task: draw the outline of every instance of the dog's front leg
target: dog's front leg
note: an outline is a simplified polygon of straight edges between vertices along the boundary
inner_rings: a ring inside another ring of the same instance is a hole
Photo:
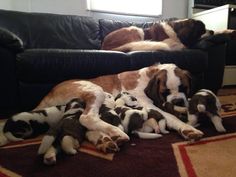
[[[188,124],[195,127],[199,126],[201,124],[196,123],[198,122],[198,117],[194,114],[189,114],[188,112],[188,120],[187,124]]]
[[[217,115],[212,115],[210,116],[212,123],[213,123],[215,127],[218,132],[223,132],[221,133],[226,132],[226,130],[223,125],[222,122],[222,118]]]

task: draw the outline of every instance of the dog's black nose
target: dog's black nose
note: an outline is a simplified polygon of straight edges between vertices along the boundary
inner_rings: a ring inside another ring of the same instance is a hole
[[[180,98],[175,98],[177,99],[174,99],[170,102],[174,105],[179,106],[185,106],[184,99]]]

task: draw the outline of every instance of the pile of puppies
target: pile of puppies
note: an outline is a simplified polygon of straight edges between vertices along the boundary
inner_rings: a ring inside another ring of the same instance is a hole
[[[56,106],[30,112],[25,112],[17,114],[8,119],[5,124],[3,129],[3,133],[0,137],[0,146],[8,143],[8,141],[19,141],[28,138],[33,137],[46,132],[38,151],[38,154],[42,154],[44,159],[44,163],[50,165],[56,163],[56,156],[61,150],[67,154],[76,154],[78,149],[85,138],[96,146],[97,149],[106,153],[119,151],[119,143],[116,139],[112,139],[101,131],[97,130],[87,130],[80,122],[80,117],[84,110],[86,105],[82,100],[76,98],[71,100],[65,105]],[[150,139],[162,137],[162,134],[170,133],[166,129],[166,121],[162,115],[156,110],[146,108],[141,106],[136,98],[127,92],[122,92],[114,98],[110,93],[105,93],[105,100],[99,111],[99,115],[102,120],[119,128],[129,135],[134,134],[143,139]],[[194,95],[189,101],[189,106],[186,113],[188,118],[188,124],[195,126],[199,126],[199,116],[203,114],[207,115],[211,120],[218,132],[224,132],[226,131],[222,124],[222,120],[220,116],[220,103],[216,95],[209,90],[203,89]]]

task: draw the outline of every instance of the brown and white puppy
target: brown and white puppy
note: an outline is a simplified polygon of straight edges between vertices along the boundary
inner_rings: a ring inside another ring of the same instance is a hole
[[[80,119],[81,124],[90,130],[101,132],[109,136],[119,144],[129,140],[129,136],[120,129],[103,121],[99,117],[99,110],[104,101],[105,97],[104,91],[112,94],[115,96],[122,91],[128,91],[140,101],[140,104],[148,109],[154,109],[161,113],[166,120],[168,128],[176,130],[186,139],[198,139],[203,136],[203,133],[190,125],[186,124],[173,115],[162,110],[158,107],[159,105],[152,104],[159,101],[153,100],[147,96],[150,83],[155,79],[159,82],[160,88],[156,88],[156,92],[164,92],[165,89],[169,89],[171,93],[178,95],[179,88],[182,84],[184,87],[189,85],[188,80],[183,77],[186,77],[183,71],[173,64],[161,64],[159,65],[155,65],[134,71],[129,71],[118,74],[102,76],[92,79],[86,80],[69,80],[61,83],[54,87],[48,95],[43,98],[37,109],[65,103],[72,98],[77,97],[85,101],[86,105],[85,110],[81,116]],[[100,139],[103,144],[106,145],[107,140],[102,138],[104,137],[94,133],[90,136],[95,139]],[[165,72],[167,78],[163,78],[165,75],[161,74],[161,73]],[[177,69],[179,73],[183,74],[175,74]],[[187,83],[182,83],[184,79]]]
[[[201,37],[206,31],[204,23],[200,21],[192,19],[185,19],[183,20],[179,20],[159,23],[155,23],[148,28],[144,29],[134,26],[127,27],[121,28],[110,33],[104,38],[101,49],[106,50],[110,50],[127,52],[132,51],[145,51],[168,50],[180,50],[187,47],[188,48],[192,47]]]
[[[222,123],[222,119],[220,116],[221,105],[219,100],[215,94],[211,91],[206,89],[201,89],[195,94],[193,96],[189,102],[188,115],[188,124],[192,125],[193,126],[198,126],[199,124],[199,116],[202,114],[204,114],[210,118],[215,127],[218,132],[226,132],[226,130],[223,125]]]

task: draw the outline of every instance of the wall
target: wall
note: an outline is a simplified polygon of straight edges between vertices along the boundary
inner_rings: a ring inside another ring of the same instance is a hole
[[[130,16],[114,15],[102,13],[88,12],[86,9],[86,0],[32,0],[0,0],[0,2],[11,2],[12,10],[24,11],[29,12],[45,12],[50,13],[69,14],[76,15],[91,16],[97,18],[103,18],[114,19],[123,20],[132,19],[133,21],[137,21],[156,20],[156,18],[139,17],[135,16]],[[188,15],[188,0],[163,0],[163,14],[160,18],[160,19],[173,17],[182,18],[186,18]],[[2,8],[2,3],[0,3],[0,8]],[[3,7],[7,7],[7,5],[3,5]]]
[[[11,0],[0,0],[0,9],[2,9],[11,10],[12,8],[12,4]]]

